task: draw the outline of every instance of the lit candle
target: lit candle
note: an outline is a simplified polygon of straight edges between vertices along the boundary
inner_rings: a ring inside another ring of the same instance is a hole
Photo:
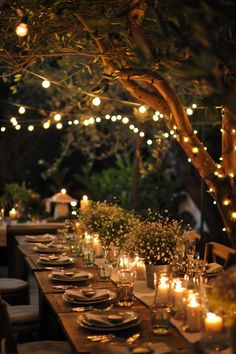
[[[12,208],[9,212],[10,221],[11,220],[16,220],[17,218],[17,213],[15,208]]]
[[[85,211],[88,207],[90,203],[90,202],[87,195],[84,195],[80,201],[80,208],[81,212]]]
[[[130,266],[130,261],[128,257],[126,256],[121,256],[119,262],[119,267],[122,268],[129,268]]]
[[[192,295],[189,303],[187,306],[186,310],[187,320],[187,324],[189,331],[193,332],[197,332],[201,330],[201,307],[199,303],[197,302],[196,298]]]
[[[138,260],[136,264],[136,272],[137,276],[136,279],[139,280],[145,280],[146,278],[146,272],[145,265],[143,261]]]
[[[92,247],[95,252],[96,257],[101,257],[103,254],[103,250],[99,239],[98,236],[94,236],[93,239],[93,245]]]
[[[84,240],[87,247],[91,245],[92,243],[92,239],[91,235],[86,232],[85,233]]]
[[[175,310],[179,311],[183,310],[184,306],[184,293],[185,289],[182,285],[181,281],[177,280],[175,285],[174,292],[174,302]]]
[[[166,277],[161,277],[158,285],[157,286],[157,300],[158,304],[163,304],[168,303],[169,299],[169,289],[170,291],[169,283],[169,279]]]
[[[208,315],[207,316],[204,321],[205,325],[205,331],[210,333],[215,332],[213,333],[221,332],[223,325],[223,321],[222,317],[210,312],[206,314]]]

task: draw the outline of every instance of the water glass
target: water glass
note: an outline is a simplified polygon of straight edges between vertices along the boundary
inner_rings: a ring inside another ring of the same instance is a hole
[[[93,266],[95,261],[95,251],[92,249],[85,249],[83,255],[83,259],[85,266]]]
[[[99,280],[102,281],[109,281],[111,277],[113,268],[114,267],[110,264],[105,263],[101,265],[99,265]]]
[[[129,269],[120,269],[117,274],[118,278],[117,286],[118,288],[118,306],[125,307],[127,307],[132,306],[133,302],[133,286],[136,275],[137,274],[133,271]]]
[[[153,305],[151,308],[151,312],[152,330],[153,334],[158,335],[164,335],[169,333],[170,328],[171,308],[168,306],[162,305],[164,306],[159,306]]]

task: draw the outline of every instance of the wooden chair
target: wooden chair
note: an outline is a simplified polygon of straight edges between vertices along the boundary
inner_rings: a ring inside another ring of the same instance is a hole
[[[5,354],[29,354],[36,353],[41,354],[39,353],[48,354],[71,354],[73,353],[68,343],[63,341],[50,341],[32,342],[16,345],[15,339],[12,330],[9,319],[6,303],[0,298],[0,334],[1,352]]]
[[[232,265],[236,263],[236,250],[222,244],[215,242],[210,242],[206,244],[205,249],[204,258],[205,262],[213,262],[221,264],[224,268],[225,269]]]
[[[12,305],[28,304],[29,302],[29,286],[28,282],[20,279],[10,278],[0,278],[0,293],[3,299],[5,300]]]

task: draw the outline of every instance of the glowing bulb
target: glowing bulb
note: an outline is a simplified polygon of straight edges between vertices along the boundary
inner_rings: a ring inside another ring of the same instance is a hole
[[[72,121],[68,121],[68,125],[72,125],[74,123]]]
[[[18,111],[20,114],[24,114],[25,112],[26,111],[24,106],[20,106]]]
[[[220,131],[222,133],[225,131],[221,128]]]
[[[46,89],[47,88],[49,88],[51,84],[49,80],[43,80],[42,83],[42,87]]]
[[[163,135],[166,139],[167,137],[168,139],[169,135],[168,133],[164,133]]]
[[[199,150],[198,147],[193,147],[192,150],[193,153],[196,154],[200,151]]]
[[[117,118],[114,114],[111,118],[111,119],[114,123],[117,119]]]
[[[95,106],[99,106],[101,103],[101,101],[99,97],[94,97],[92,101],[92,104]]]
[[[85,125],[83,126],[88,126],[90,124],[88,119],[85,119],[83,123]]]
[[[220,174],[218,173],[220,172],[216,171],[215,170],[214,175],[218,176]]]
[[[177,126],[175,124],[173,127],[174,130],[177,130]]]
[[[124,124],[127,124],[129,122],[129,118],[128,117],[124,117],[122,120],[123,125]]]
[[[213,204],[216,205],[216,201],[213,201]]]
[[[153,143],[151,139],[148,139],[147,142],[148,145],[152,145],[152,143]]]
[[[63,126],[62,123],[60,123],[60,122],[56,124],[56,128],[60,130],[60,128],[61,130]]]
[[[191,116],[193,113],[193,109],[189,107],[186,109],[186,111],[187,115]]]
[[[61,120],[61,114],[58,113],[54,115],[54,119],[57,123],[58,122]]]
[[[230,204],[230,200],[228,199],[224,199],[223,201],[223,205],[226,206],[228,206]]]
[[[76,119],[73,121],[74,125],[78,125],[79,124],[79,120]]]
[[[133,129],[134,133],[138,133],[139,131],[140,130],[136,127]]]
[[[91,117],[88,119],[89,123],[90,125],[91,123],[91,125],[95,123],[95,119],[92,117]]]
[[[192,162],[191,158],[188,158],[188,162],[191,163]]]
[[[147,111],[147,110],[146,106],[143,105],[138,108],[140,113],[143,114]]]
[[[159,115],[160,118],[163,118],[164,116],[161,112]]]
[[[5,132],[6,130],[6,128],[5,127],[1,127],[0,131],[1,129],[1,132]]]
[[[221,229],[223,230],[221,231],[226,232],[226,228],[225,227]]]
[[[140,132],[139,136],[140,134],[140,137],[144,137],[145,135],[145,133],[144,132]]]
[[[14,117],[13,116],[10,120],[10,121],[12,124],[12,125],[16,126],[18,123],[16,118]]]
[[[232,173],[229,173],[229,176],[232,178],[234,178],[234,173],[230,172]]]
[[[61,191],[62,194],[66,194],[67,192],[65,188],[62,188]]]
[[[236,220],[236,211],[233,211],[231,214],[232,219]]]
[[[18,130],[22,129],[21,128],[21,126],[22,125],[19,124],[15,125],[15,129]]]
[[[130,130],[133,130],[135,128],[133,124],[132,123],[129,127]]]
[[[105,117],[105,119],[109,120],[110,119],[110,115],[108,114],[106,114]]]
[[[75,201],[73,201],[69,204],[73,207],[76,207],[77,206],[77,202]]]
[[[197,104],[193,103],[192,106],[193,109],[196,109],[197,108]]]
[[[44,129],[48,129],[50,126],[50,121],[47,121],[43,123],[43,127]]]
[[[21,23],[17,26],[15,32],[16,30],[16,34],[20,37],[23,37],[27,35],[28,33],[28,26],[27,24],[22,22],[23,23]]]
[[[117,115],[117,120],[121,120],[122,118],[122,116],[121,115]]]
[[[221,168],[221,164],[218,164],[216,165],[219,170]]]
[[[159,115],[158,117],[155,113],[153,116],[153,121],[158,121],[159,119]]]
[[[96,117],[96,122],[99,123],[101,122],[101,118],[100,117]]]
[[[86,195],[85,195],[81,198],[85,201],[89,200],[88,199],[88,196]]]
[[[174,130],[170,130],[170,135],[174,135],[175,134]]]
[[[204,148],[205,152],[207,149],[206,145]]]
[[[211,188],[209,188],[209,192],[212,193],[213,191],[213,189]]]
[[[219,160],[222,161],[223,161],[223,157],[220,157]]]
[[[194,134],[197,134],[199,132],[196,130],[194,130]]]
[[[187,137],[183,137],[184,142],[187,142],[185,143],[189,142],[189,138]]]
[[[28,127],[28,131],[32,132],[34,130],[34,126],[33,125],[29,125]]]
[[[232,133],[235,134],[236,132],[236,130],[234,129],[232,129]]]

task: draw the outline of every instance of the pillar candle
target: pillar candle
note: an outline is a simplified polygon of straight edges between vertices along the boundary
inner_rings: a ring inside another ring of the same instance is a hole
[[[17,213],[15,208],[12,208],[9,212],[10,221],[11,220],[16,220],[17,218]]]
[[[81,212],[85,211],[88,207],[90,203],[89,198],[88,200],[88,196],[84,195],[80,201],[80,208]]]
[[[184,294],[185,288],[183,288],[181,282],[179,281],[177,281],[175,285],[174,292],[174,302],[175,310],[179,311],[183,310],[184,306]]]
[[[215,314],[209,312],[206,317],[204,321],[205,325],[205,331],[210,333],[215,332],[213,333],[221,332],[223,325],[223,321],[222,317]]]
[[[187,324],[189,331],[193,332],[197,332],[201,330],[201,307],[199,303],[197,301],[195,297],[191,297],[191,299],[186,309]]]
[[[93,246],[92,244],[93,249],[95,252],[96,257],[101,257],[103,254],[103,249],[100,242],[99,238],[96,236],[94,236],[93,239]]]
[[[137,261],[136,266],[136,275],[137,275],[136,279],[139,280],[145,280],[146,278],[146,272],[145,265],[143,261]]]
[[[165,304],[169,302],[169,289],[170,291],[169,282],[168,284],[169,279],[166,277],[161,277],[159,282],[157,286],[157,292],[156,297],[157,295],[157,300],[158,304]]]

